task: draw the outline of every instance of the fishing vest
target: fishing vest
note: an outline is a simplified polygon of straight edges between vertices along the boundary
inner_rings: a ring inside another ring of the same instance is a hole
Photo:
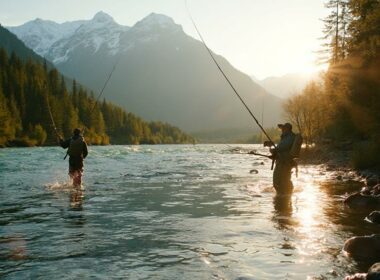
[[[83,137],[78,137],[78,138],[70,140],[70,144],[67,153],[70,157],[81,157],[83,154],[83,150],[84,142]]]
[[[303,141],[301,134],[295,134],[295,137],[291,148],[289,152],[289,154],[291,157],[292,158],[299,158]]]

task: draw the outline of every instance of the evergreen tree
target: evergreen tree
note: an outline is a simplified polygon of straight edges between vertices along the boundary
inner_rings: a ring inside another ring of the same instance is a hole
[[[330,0],[324,5],[331,10],[330,14],[324,19],[324,35],[323,40],[327,41],[323,45],[324,49],[319,52],[324,56],[320,58],[322,62],[328,62],[332,64],[337,63],[345,58],[347,54],[347,33],[349,18],[348,8],[348,4],[347,0]]]
[[[65,79],[56,69],[49,70],[45,63],[37,63],[30,60],[22,61],[13,53],[9,58],[4,50],[0,48],[0,146],[15,143],[32,146],[36,145],[55,144],[56,137],[54,127],[50,115],[52,115],[57,131],[65,136],[71,135],[74,128],[79,127],[84,128],[86,141],[91,144],[107,144],[111,142],[117,144],[164,143],[173,143],[194,142],[191,137],[182,133],[179,129],[160,123],[155,124],[159,133],[152,133],[151,125],[131,113],[126,113],[123,109],[105,101],[97,103],[92,92],[90,94],[82,87],[77,85],[74,79],[70,93],[67,89]]]

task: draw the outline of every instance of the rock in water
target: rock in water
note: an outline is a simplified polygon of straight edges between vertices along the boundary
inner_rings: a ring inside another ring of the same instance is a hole
[[[372,177],[368,177],[366,180],[366,184],[367,186],[372,187],[378,184],[379,182],[377,177],[375,176],[370,176]]]
[[[379,202],[379,198],[375,196],[371,195],[365,195],[358,192],[353,194],[352,194],[345,199],[344,202],[346,204],[351,207],[372,207],[376,206]]]
[[[349,255],[355,259],[369,259],[377,261],[380,261],[380,234],[374,234],[369,236],[362,236],[354,237],[349,239],[345,242],[343,250],[349,254]]]
[[[373,223],[380,224],[380,211],[375,211],[371,212],[367,218],[367,220],[371,221]]]
[[[346,280],[366,280],[367,274],[365,273],[357,273],[357,274],[349,276],[347,276],[343,279]]]
[[[348,276],[345,277],[345,280],[380,280],[380,263],[376,263],[370,267],[368,271],[368,273],[358,273],[354,275]]]
[[[376,264],[372,265],[368,272],[367,277],[366,279],[369,280],[380,280],[380,263],[374,263]]]
[[[372,189],[371,192],[372,195],[380,195],[380,184],[375,185]]]

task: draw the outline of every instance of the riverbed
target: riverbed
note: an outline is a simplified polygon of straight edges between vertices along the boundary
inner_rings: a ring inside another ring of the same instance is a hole
[[[291,198],[278,198],[272,190],[270,160],[246,154],[251,148],[265,153],[258,145],[157,145],[153,146],[117,146],[91,147],[86,162],[83,186],[74,190],[68,183],[67,176],[68,162],[63,160],[65,152],[58,147],[35,148],[12,148],[0,150],[0,279],[229,279],[342,279],[344,275],[366,270],[370,264],[355,262],[344,255],[342,247],[345,240],[355,235],[372,234],[379,229],[363,220],[366,213],[346,208],[342,202],[346,193],[361,189],[361,183],[350,180],[352,173],[338,181],[334,172],[327,172],[323,165],[301,165],[298,178],[294,178],[295,192]]]

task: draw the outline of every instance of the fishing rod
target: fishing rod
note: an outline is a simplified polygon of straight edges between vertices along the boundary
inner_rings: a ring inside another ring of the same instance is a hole
[[[49,99],[48,92],[46,92],[46,96],[47,106],[51,122],[51,124],[55,132],[57,137],[60,138],[60,136],[57,129],[52,113]],[[45,90],[47,90],[47,86],[46,82],[44,86]]]
[[[260,156],[268,158],[273,159],[273,156],[272,155],[268,155],[255,152],[256,151],[252,151],[247,154],[250,154]]]
[[[189,17],[190,18],[195,29],[202,42],[209,54],[215,64],[236,95],[245,107],[256,123],[261,130],[270,142],[272,146],[276,147],[274,143],[271,138],[260,123],[238,92],[232,83],[219,64],[213,54],[209,47],[207,45],[193,18],[189,8],[188,5],[187,0],[185,0],[185,3]]]
[[[92,108],[89,113],[90,116],[92,112],[93,112],[97,105],[99,98],[102,96],[105,89],[115,70],[118,63],[118,60],[114,65],[111,71],[102,88],[96,99],[94,104]],[[82,130],[82,135],[84,135],[85,130],[84,126]]]
[[[118,63],[119,62],[116,62],[113,67],[111,71],[102,88],[95,101],[94,105],[91,110],[90,113],[91,114],[96,107],[97,103],[99,99],[102,95],[106,87],[114,72]]]

